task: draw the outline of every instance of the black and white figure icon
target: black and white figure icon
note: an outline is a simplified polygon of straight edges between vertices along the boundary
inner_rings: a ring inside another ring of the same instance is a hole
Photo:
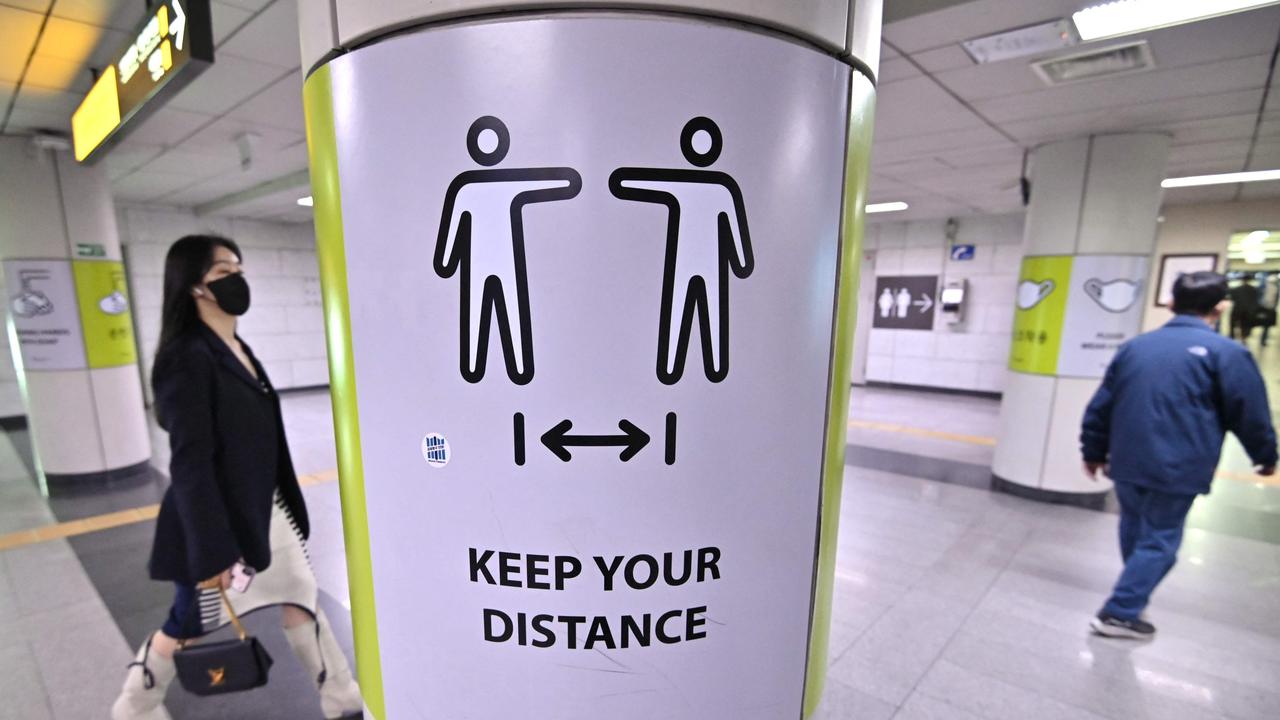
[[[435,272],[444,279],[460,273],[460,369],[464,380],[478,384],[485,375],[491,326],[495,318],[509,379],[520,386],[529,383],[534,375],[534,358],[526,262],[526,249],[523,210],[525,205],[571,199],[581,191],[581,177],[577,171],[569,167],[491,168],[505,159],[510,147],[510,134],[502,120],[486,115],[474,121],[467,134],[467,148],[474,162],[489,169],[463,171],[451,182],[445,198],[434,258]]]
[[[932,329],[936,304],[937,276],[880,276],[876,278],[875,297],[876,311],[873,316],[873,327],[888,329],[910,329],[927,330]]]
[[[1130,309],[1138,300],[1141,282],[1124,278],[1105,281],[1098,278],[1090,278],[1083,283],[1083,290],[1097,305],[1108,312],[1115,313],[1122,313]]]
[[[622,167],[612,172],[608,184],[613,195],[624,200],[665,205],[668,209],[665,262],[658,337],[657,376],[666,385],[676,384],[684,373],[695,316],[699,322],[704,370],[708,380],[718,383],[727,378],[729,363],[729,273],[740,279],[748,278],[755,267],[742,194],[733,177],[723,172],[704,169]],[[722,152],[723,140],[718,125],[706,117],[694,117],[684,127],[679,141],[685,160],[698,168],[712,166]]]
[[[33,286],[36,281],[46,281],[51,279],[51,274],[45,270],[23,270],[19,272],[20,291],[11,297],[11,311],[18,317],[27,319],[50,314],[54,312],[54,304],[46,294]]]

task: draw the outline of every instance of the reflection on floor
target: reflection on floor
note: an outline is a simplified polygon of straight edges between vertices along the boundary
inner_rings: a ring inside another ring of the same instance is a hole
[[[1158,593],[1150,615],[1162,630],[1155,643],[1136,645],[1090,637],[1084,626],[1118,572],[1114,515],[1035,503],[990,492],[982,481],[989,468],[998,403],[983,399],[856,387],[852,399],[828,690],[818,717],[865,720],[1236,719],[1273,718],[1280,701],[1280,547],[1238,527],[1255,521],[1275,532],[1278,486],[1255,482],[1237,447],[1227,447],[1223,467],[1229,474],[1195,512],[1218,528],[1189,532],[1182,562]],[[145,558],[153,523],[143,523],[0,551],[0,720],[102,719],[135,643],[161,620],[170,590],[145,578]],[[167,702],[175,718],[319,718],[315,697],[274,627],[278,619],[265,611],[249,619],[277,660],[270,686],[237,698],[197,700],[175,689]],[[42,501],[11,439],[0,433],[0,533],[153,502],[165,481],[103,495]],[[327,482],[306,488],[314,528],[311,548],[325,607],[344,641],[350,637],[337,485]],[[335,466],[327,392],[288,396],[285,417],[300,474],[322,472]],[[1269,380],[1276,383],[1278,355],[1266,360]]]

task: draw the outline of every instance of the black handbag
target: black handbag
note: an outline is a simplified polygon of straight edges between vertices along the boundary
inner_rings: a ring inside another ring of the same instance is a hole
[[[209,696],[243,691],[263,686],[267,683],[269,670],[274,661],[256,638],[248,634],[231,606],[224,589],[219,587],[220,594],[239,639],[182,647],[176,651],[173,658],[177,676],[183,688],[194,695]]]

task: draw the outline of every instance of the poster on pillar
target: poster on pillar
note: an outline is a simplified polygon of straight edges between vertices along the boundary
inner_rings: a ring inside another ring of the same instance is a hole
[[[725,25],[639,15],[508,19],[406,33],[341,56],[330,62],[352,352],[386,717],[652,720],[793,720],[801,714],[811,617],[838,260],[850,69],[834,58],[790,41]]]
[[[12,259],[4,262],[8,314],[12,321],[20,350],[23,369],[28,371],[69,370],[84,369],[87,363],[71,261]]]
[[[1034,374],[1055,375],[1072,272],[1072,256],[1031,256],[1023,259],[1015,297],[1015,312],[1009,363],[1010,370]]]
[[[1027,373],[1084,378],[1100,378],[1120,345],[1140,332],[1143,307],[1140,301],[1144,295],[1149,259],[1145,256],[1120,255],[1031,256],[1024,259],[1015,298],[1016,306],[1009,367],[1013,370]]]
[[[1086,378],[1101,378],[1119,346],[1140,333],[1144,308],[1142,301],[1148,277],[1149,259],[1144,255],[1076,255],[1073,260],[1070,286],[1057,365],[1057,375]]]
[[[123,263],[116,261],[97,261],[79,260],[73,262],[73,266],[88,365],[92,369],[115,367],[137,363],[137,356]]]

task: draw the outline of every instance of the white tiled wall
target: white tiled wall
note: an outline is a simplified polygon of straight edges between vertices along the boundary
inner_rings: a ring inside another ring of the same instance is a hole
[[[121,241],[125,247],[143,364],[148,377],[159,333],[164,258],[170,244],[185,234],[211,232],[229,237],[240,245],[252,294],[251,310],[241,319],[239,333],[259,357],[276,387],[283,389],[328,384],[328,373],[318,270],[312,225],[220,218],[199,217],[179,209],[121,206],[118,210]]]
[[[871,329],[867,345],[867,380],[872,381],[973,391],[1000,392],[1004,389],[1013,315],[1013,300],[1022,253],[1023,214],[959,218],[958,244],[977,245],[973,261],[951,261],[944,220],[881,222],[867,225],[866,249],[875,251],[875,275],[939,275],[941,281],[963,278],[968,279],[968,297],[964,323],[949,326],[937,312],[933,331]],[[862,288],[862,298],[865,303],[874,295],[874,288]]]

